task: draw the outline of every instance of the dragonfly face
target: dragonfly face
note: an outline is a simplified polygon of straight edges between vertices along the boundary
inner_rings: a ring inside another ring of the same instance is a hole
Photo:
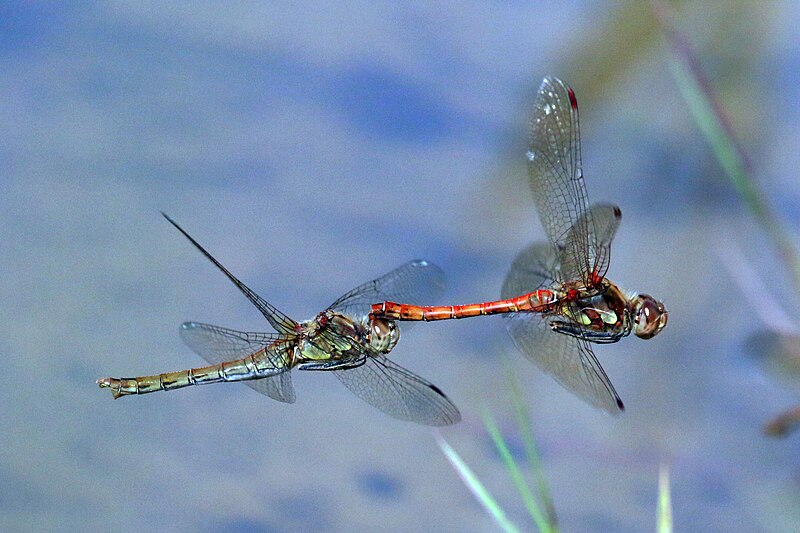
[[[668,313],[663,304],[647,294],[640,294],[636,298],[633,308],[634,320],[633,330],[635,335],[643,339],[650,339],[661,331],[666,325],[668,321]]]
[[[394,348],[398,341],[400,336],[400,332],[394,321],[370,317],[367,320],[367,328],[366,341],[369,346],[379,353],[388,353]]]

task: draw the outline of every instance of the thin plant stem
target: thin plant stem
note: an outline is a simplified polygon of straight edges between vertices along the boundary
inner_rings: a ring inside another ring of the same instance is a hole
[[[532,473],[536,486],[538,496],[544,508],[547,520],[552,527],[556,527],[557,517],[553,502],[541,463],[532,428],[530,416],[522,397],[518,381],[514,375],[508,359],[504,355],[502,359],[510,387],[516,422],[521,432],[526,457],[531,467]]]
[[[491,494],[453,448],[452,448],[437,431],[436,436],[437,443],[443,453],[461,478],[463,482],[481,504],[489,513],[501,529],[508,533],[519,533],[519,529],[506,517],[505,513]]]
[[[514,484],[522,498],[524,504],[530,515],[539,529],[542,533],[552,533],[553,531],[549,522],[539,508],[535,498],[531,492],[507,445],[489,412],[484,409],[482,416],[483,422],[504,462]]]
[[[670,21],[671,10],[665,2],[658,0],[651,0],[651,4],[665,36],[674,53],[670,57],[671,70],[681,93],[696,123],[706,139],[734,189],[770,238],[780,257],[790,272],[796,291],[800,294],[800,262],[793,243],[766,200],[754,177],[749,157],[738,141],[728,116],[716,96],[687,39],[674,28]]]
[[[658,481],[659,492],[657,512],[657,527],[658,533],[672,533],[672,510],[670,492],[669,469],[663,462],[659,469],[659,483]]]

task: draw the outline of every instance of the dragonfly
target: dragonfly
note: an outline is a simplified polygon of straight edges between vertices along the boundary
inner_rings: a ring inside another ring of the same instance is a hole
[[[161,213],[176,228],[244,294],[274,329],[276,333],[244,332],[203,323],[187,322],[180,326],[181,337],[190,348],[208,362],[210,366],[132,378],[103,378],[96,381],[100,387],[110,389],[114,398],[221,382],[243,382],[258,392],[285,403],[295,403],[295,393],[291,379],[291,370],[330,371],[356,396],[392,417],[425,425],[442,426],[457,423],[461,417],[458,409],[439,388],[388,359],[387,355],[396,345],[400,337],[400,329],[394,321],[369,316],[371,303],[388,298],[417,300],[433,297],[443,289],[443,272],[439,267],[425,260],[411,261],[346,293],[312,319],[299,322],[290,318],[258,295],[238,279],[169,216]]]
[[[530,245],[517,255],[503,283],[500,300],[473,304],[445,306],[421,306],[385,301],[372,306],[372,317],[390,320],[407,321],[454,319],[502,313],[506,316],[506,327],[517,348],[564,387],[590,404],[614,414],[624,410],[623,403],[592,349],[592,343],[614,343],[633,332],[638,337],[649,340],[667,325],[668,313],[663,303],[646,294],[626,293],[606,277],[610,261],[610,246],[620,222],[622,210],[616,205],[602,203],[589,206],[582,169],[578,106],[573,89],[557,78],[546,77],[539,88],[531,118],[527,160],[529,181],[538,215],[549,241]]]

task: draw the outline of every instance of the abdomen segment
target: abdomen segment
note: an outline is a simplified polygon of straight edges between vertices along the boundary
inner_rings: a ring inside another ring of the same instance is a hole
[[[555,300],[554,293],[549,290],[539,290],[520,296],[503,300],[463,305],[445,306],[420,306],[387,302],[372,305],[371,315],[377,318],[400,321],[428,321],[465,318],[477,316],[516,312],[546,312],[552,310]]]
[[[110,377],[97,380],[97,384],[102,388],[110,388],[115,399],[126,395],[143,394],[159,391],[167,391],[197,385],[222,382],[230,382],[263,378],[280,372],[289,370],[288,366],[284,368],[277,368],[273,365],[265,365],[266,360],[263,351],[241,359],[193,369],[132,378],[114,378]]]

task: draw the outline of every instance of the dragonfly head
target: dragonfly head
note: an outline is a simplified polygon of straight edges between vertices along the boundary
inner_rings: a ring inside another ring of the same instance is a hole
[[[370,347],[379,353],[388,353],[394,348],[398,341],[400,336],[400,332],[394,321],[370,317],[368,331],[366,339]]]
[[[663,304],[655,299],[651,296],[644,294],[640,294],[636,296],[633,310],[634,320],[633,332],[638,337],[645,339],[651,338],[657,334],[666,326],[668,319],[668,313]]]

